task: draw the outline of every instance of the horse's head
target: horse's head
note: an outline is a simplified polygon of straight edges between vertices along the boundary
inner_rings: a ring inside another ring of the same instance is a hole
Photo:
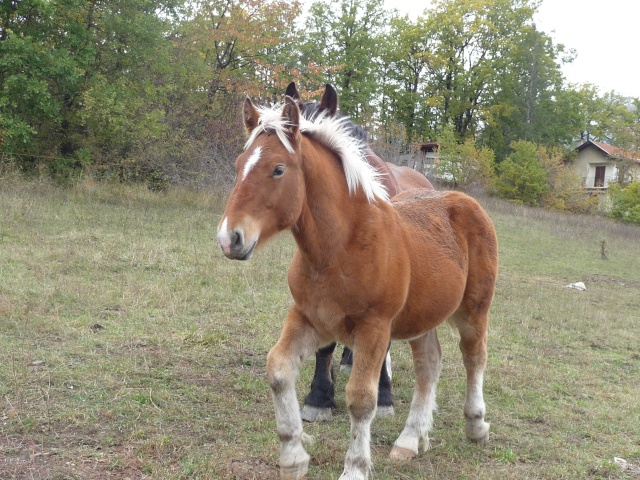
[[[249,98],[245,99],[243,110],[244,121],[249,137],[244,151],[236,160],[235,165],[237,177],[236,183],[227,203],[222,219],[218,227],[217,238],[222,251],[229,259],[248,260],[257,246],[265,242],[276,233],[292,226],[300,216],[304,198],[304,182],[299,151],[302,140],[300,129],[300,111],[298,105],[291,97],[287,96],[282,111],[278,114],[278,118],[263,118],[262,115],[274,115],[274,111],[259,111]]]

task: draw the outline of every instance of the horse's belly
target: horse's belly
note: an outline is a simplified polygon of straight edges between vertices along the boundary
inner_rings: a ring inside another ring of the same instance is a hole
[[[459,307],[464,296],[465,282],[461,271],[453,268],[446,276],[440,275],[427,276],[421,281],[414,280],[404,306],[392,322],[391,335],[393,339],[406,339],[415,338],[424,334],[449,318]]]

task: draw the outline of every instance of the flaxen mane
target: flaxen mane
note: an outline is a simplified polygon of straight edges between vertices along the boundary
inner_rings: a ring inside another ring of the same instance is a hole
[[[380,178],[380,174],[365,160],[366,144],[366,132],[348,119],[348,117],[340,116],[331,117],[324,112],[300,118],[300,133],[314,138],[336,153],[342,163],[350,194],[354,193],[360,186],[370,202],[377,198],[389,202],[389,195]],[[258,135],[264,132],[271,132],[276,134],[288,152],[295,153],[287,134],[289,126],[282,118],[280,106],[270,108],[258,108],[260,118],[257,126],[251,133],[245,145],[245,150],[251,146]],[[362,130],[362,135],[353,135],[354,127]]]

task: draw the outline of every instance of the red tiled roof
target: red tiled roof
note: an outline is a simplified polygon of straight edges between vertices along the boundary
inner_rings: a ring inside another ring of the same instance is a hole
[[[618,158],[622,159],[633,160],[640,163],[640,152],[636,151],[626,151],[618,147],[613,146],[602,142],[592,141],[588,141],[576,147],[579,152],[590,145],[593,145],[601,150],[609,156]]]

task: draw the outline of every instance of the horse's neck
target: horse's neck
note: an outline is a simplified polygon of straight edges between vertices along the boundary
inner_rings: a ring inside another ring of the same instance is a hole
[[[332,263],[340,253],[344,251],[354,232],[366,217],[368,209],[373,207],[365,200],[362,190],[350,195],[342,166],[338,158],[325,158],[324,147],[311,149],[303,160],[306,189],[306,201],[299,219],[292,229],[293,234],[299,249],[306,260],[319,268],[323,268]]]

